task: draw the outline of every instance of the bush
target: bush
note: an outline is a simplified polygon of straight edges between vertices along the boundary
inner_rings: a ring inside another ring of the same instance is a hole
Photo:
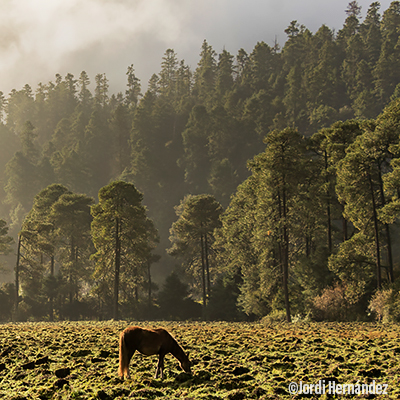
[[[386,289],[378,290],[371,298],[368,306],[368,310],[375,315],[377,321],[386,323],[387,322],[400,322],[400,292],[392,288],[388,288]]]
[[[178,275],[176,272],[172,272],[166,279],[162,289],[159,294],[158,301],[160,308],[160,318],[164,319],[177,320],[196,319],[201,317],[202,313],[202,306],[194,301],[189,296],[188,286],[180,280]]]
[[[235,283],[232,279],[224,279],[219,277],[212,288],[210,297],[206,312],[208,320],[240,321],[245,319],[245,314],[239,311],[237,305],[237,300],[239,292]]]
[[[72,302],[67,302],[63,304],[59,311],[63,319],[74,320],[81,320],[94,319],[96,316],[96,306],[95,299],[89,297],[79,300],[75,300],[71,303]]]
[[[376,292],[372,297],[369,304],[368,308],[370,312],[375,314],[378,321],[387,320],[389,315],[389,309],[388,305],[389,299],[392,294],[392,289],[382,290]]]
[[[271,324],[280,323],[286,322],[286,311],[281,309],[281,310],[276,309],[261,319],[262,323],[267,325]]]
[[[321,295],[317,296],[313,299],[313,305],[314,317],[316,320],[343,321],[347,320],[347,316],[349,308],[349,303],[346,297],[346,291],[344,286],[336,283],[334,287],[329,287],[324,289]]]
[[[14,306],[15,300],[15,285],[12,283],[6,283],[1,286],[0,291],[0,305],[1,303],[0,312],[0,321],[4,322],[12,320],[12,314]]]

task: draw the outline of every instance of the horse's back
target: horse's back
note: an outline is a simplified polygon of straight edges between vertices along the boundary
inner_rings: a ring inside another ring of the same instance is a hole
[[[130,326],[126,328],[125,328],[121,335],[128,335],[126,334],[132,335],[139,334],[139,332],[143,329],[137,326]]]
[[[133,347],[141,353],[145,355],[151,355],[159,353],[162,348],[169,342],[171,336],[169,334],[166,330],[162,328],[152,329],[146,329],[136,326],[132,326],[125,329],[122,334],[125,340],[129,345]]]
[[[121,340],[124,340],[126,344],[130,343],[133,343],[137,341],[139,336],[141,335],[141,328],[136,326],[132,326],[128,327],[121,332],[120,336]]]

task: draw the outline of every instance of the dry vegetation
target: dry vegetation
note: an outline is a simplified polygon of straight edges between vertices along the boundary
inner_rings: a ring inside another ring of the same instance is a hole
[[[0,326],[0,397],[8,399],[146,399],[166,398],[171,399],[267,399],[294,398],[288,394],[288,386],[291,381],[309,383],[315,383],[320,379],[336,378],[339,383],[373,382],[388,383],[390,398],[400,398],[399,378],[400,336],[399,326],[395,325],[319,323],[314,324],[271,325],[239,323],[202,323],[142,322],[138,325],[149,327],[162,326],[168,329],[189,353],[193,363],[193,376],[187,375],[178,369],[178,362],[171,356],[166,356],[165,369],[166,377],[163,381],[153,378],[157,361],[157,357],[146,357],[135,354],[131,364],[132,379],[123,381],[117,377],[119,332],[127,326],[128,322],[108,322],[96,323],[65,322],[61,323],[38,323],[6,324]]]

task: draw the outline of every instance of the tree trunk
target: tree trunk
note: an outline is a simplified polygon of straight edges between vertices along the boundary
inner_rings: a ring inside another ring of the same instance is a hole
[[[342,224],[343,238],[343,242],[347,241],[348,237],[347,221],[345,217],[344,216],[344,206],[345,205],[341,204],[342,214]]]
[[[205,310],[207,304],[206,289],[205,267],[204,247],[204,238],[202,232],[201,235],[201,252],[202,272],[202,282],[203,302],[203,310]]]
[[[389,224],[385,224],[386,235],[387,241],[387,252],[389,267],[389,280],[392,284],[394,282],[393,263],[392,247],[390,229]],[[378,163],[379,175],[379,182],[380,192],[382,207],[385,206],[386,202],[384,192],[383,183],[380,165]]]
[[[210,291],[211,287],[210,278],[209,266],[208,247],[208,242],[207,233],[205,233],[204,238],[205,244],[205,264],[206,268],[207,286],[207,295],[209,299],[210,297]]]
[[[73,237],[71,237],[70,240],[70,259],[69,278],[69,301],[71,305],[73,301],[73,273],[75,262],[75,253],[74,255],[75,250]]]
[[[114,320],[118,320],[118,312],[119,290],[120,265],[121,259],[121,242],[120,233],[121,225],[120,218],[116,216],[115,223],[115,263],[114,286],[114,305],[113,316]]]
[[[305,238],[306,252],[306,256],[307,258],[310,257],[311,253],[311,240],[308,234],[307,236],[306,234]]]
[[[328,198],[327,205],[327,219],[328,229],[327,234],[328,238],[328,246],[329,254],[333,253],[332,252],[332,233],[331,214],[331,206],[330,201]]]
[[[53,287],[52,289],[51,287],[50,294],[49,304],[50,308],[50,316],[49,314],[50,321],[53,321],[54,319],[54,300],[52,292]],[[51,255],[50,262],[50,275],[53,279],[54,275],[54,255]],[[52,281],[53,283],[53,280]]]
[[[389,268],[389,280],[392,284],[394,281],[393,260],[392,251],[391,236],[389,224],[385,224],[386,235],[387,239],[387,249]]]
[[[17,321],[18,319],[18,315],[19,295],[19,278],[20,262],[21,242],[21,238],[22,237],[18,236],[17,259],[16,261],[15,276],[15,317]]]
[[[332,231],[331,212],[331,208],[329,184],[328,173],[327,174],[328,166],[328,156],[326,151],[324,152],[325,166],[325,180],[327,189],[326,193],[327,199],[326,209],[327,217],[327,238],[329,254],[333,253],[332,252]]]
[[[287,322],[291,322],[290,306],[289,297],[288,284],[289,262],[288,257],[289,259],[289,238],[287,226],[286,197],[285,180],[283,185],[282,200],[282,216],[284,221],[283,228],[283,263],[282,267],[283,275],[283,284],[285,303],[286,314],[286,318]]]
[[[151,284],[152,286],[151,275],[151,263],[150,258],[147,263],[148,263],[148,300],[148,307],[149,311],[151,310],[152,302],[152,291]]]
[[[368,173],[368,178],[370,186],[371,197],[372,203],[373,218],[374,224],[375,242],[376,258],[376,269],[377,285],[378,291],[381,287],[381,267],[380,256],[379,233],[378,221],[377,217],[376,206],[373,185],[371,175],[372,174]]]

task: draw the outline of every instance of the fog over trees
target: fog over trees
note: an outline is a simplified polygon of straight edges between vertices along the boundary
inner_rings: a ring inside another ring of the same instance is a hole
[[[293,315],[318,319],[367,319],[369,310],[380,316],[400,318],[398,291],[399,239],[397,224],[400,200],[399,161],[400,127],[400,2],[394,0],[386,10],[380,10],[379,2],[372,2],[363,20],[357,2],[349,2],[344,25],[337,33],[323,24],[315,33],[293,20],[284,32],[288,38],[282,47],[259,42],[251,50],[241,49],[234,56],[227,48],[218,54],[206,40],[200,43],[198,65],[192,69],[171,49],[165,50],[159,72],[152,75],[144,92],[133,65],[126,66],[126,92],[110,93],[108,77],[102,72],[91,78],[84,70],[78,77],[55,75],[54,81],[12,90],[8,95],[0,93],[0,253],[18,252],[17,272],[15,255],[1,258],[9,268],[0,291],[5,307],[0,319],[16,318],[15,303],[21,318],[77,318],[160,317],[160,309],[172,318],[198,317],[239,319],[269,316],[290,321]],[[160,304],[162,298],[183,307],[175,314]],[[181,292],[171,296],[174,284]]]

